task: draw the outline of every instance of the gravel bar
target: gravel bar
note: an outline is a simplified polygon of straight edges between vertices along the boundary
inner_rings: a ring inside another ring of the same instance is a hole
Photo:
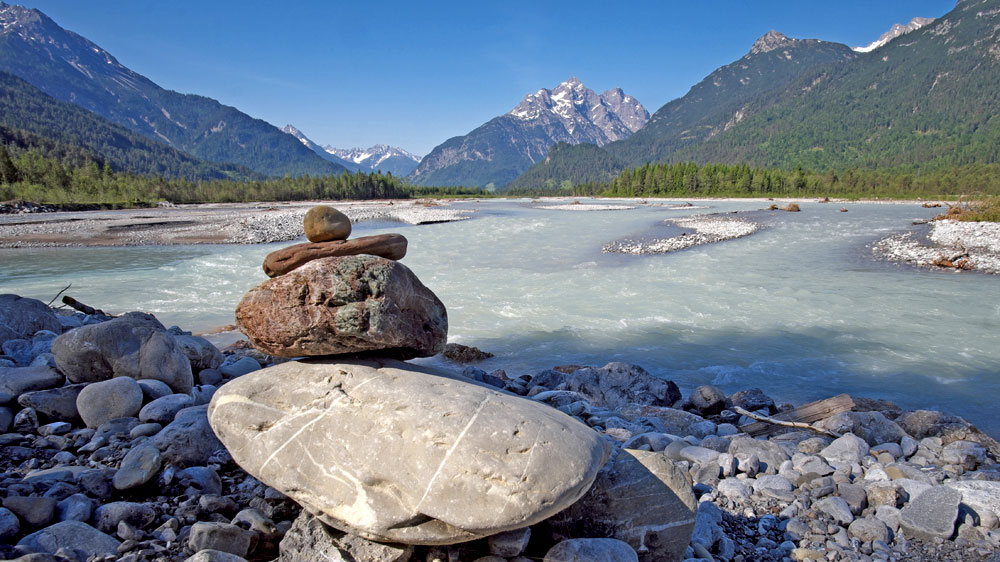
[[[694,230],[694,234],[685,233],[669,238],[639,241],[629,239],[612,242],[605,245],[601,251],[608,253],[620,253],[637,255],[646,254],[661,254],[684,249],[699,245],[713,243],[748,236],[760,230],[762,226],[758,223],[744,219],[710,215],[703,215],[666,221],[667,224]]]

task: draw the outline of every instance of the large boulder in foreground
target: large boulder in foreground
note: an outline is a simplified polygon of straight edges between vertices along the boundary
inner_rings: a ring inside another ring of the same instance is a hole
[[[697,507],[690,476],[663,454],[641,450],[619,449],[599,473],[592,487],[584,497],[568,509],[547,521],[556,536],[571,538],[602,537],[618,539],[627,543],[637,552],[641,561],[666,562],[682,560],[695,526]]]
[[[284,363],[237,378],[219,389],[209,407],[209,423],[237,463],[255,477],[294,499],[328,525],[372,540],[410,544],[447,544],[468,541],[537,523],[570,506],[586,492],[611,451],[603,437],[576,420],[548,406],[392,360],[338,362],[328,359]]]
[[[154,316],[140,312],[131,312],[103,323],[79,327],[60,336],[52,342],[52,351],[58,368],[72,383],[97,382],[115,377],[126,376],[135,379],[153,379],[162,381],[178,393],[189,393],[193,385],[193,378],[190,361],[174,338]]]
[[[447,339],[447,313],[443,304],[406,266],[391,260],[369,255],[317,259],[289,273],[262,283],[248,292],[236,309],[237,324],[255,347],[268,354],[285,357],[317,356],[360,353],[378,350],[383,355],[405,358],[432,356],[442,351]]]
[[[0,343],[12,339],[27,339],[40,330],[48,330],[57,333],[62,333],[62,327],[57,317],[47,305],[40,300],[29,298],[24,298],[14,294],[0,294]]]

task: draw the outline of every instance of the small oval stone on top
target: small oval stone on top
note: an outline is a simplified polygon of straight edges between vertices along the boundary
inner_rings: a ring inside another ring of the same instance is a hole
[[[351,233],[352,226],[349,218],[343,213],[333,207],[324,205],[314,207],[307,212],[304,218],[304,228],[307,239],[311,242],[321,242],[337,240],[347,240]]]

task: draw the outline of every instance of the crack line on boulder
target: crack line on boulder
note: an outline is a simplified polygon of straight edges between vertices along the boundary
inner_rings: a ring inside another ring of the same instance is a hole
[[[453,444],[446,453],[434,474],[428,483],[424,493],[420,500],[414,508],[414,510],[418,510],[429,493],[436,479],[452,454],[457,448],[459,444],[478,417],[489,400],[489,396],[486,396],[478,405],[473,415],[466,425],[460,433]]]
[[[338,405],[344,398],[350,398],[345,391],[343,396],[339,397],[330,404],[331,405],[313,419],[306,423],[283,443],[280,447],[278,447],[272,452],[261,466],[260,470],[262,474],[266,467],[275,457],[279,453],[288,445],[293,442],[296,438],[308,428],[330,413],[334,407]],[[381,375],[377,374],[353,387],[352,391],[360,388],[379,377]]]

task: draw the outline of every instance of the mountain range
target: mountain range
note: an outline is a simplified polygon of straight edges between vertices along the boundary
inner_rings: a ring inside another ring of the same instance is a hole
[[[402,149],[382,144],[377,144],[366,149],[359,148],[341,149],[329,145],[322,147],[310,139],[301,131],[294,126],[289,124],[281,129],[285,133],[292,135],[308,148],[325,159],[343,166],[350,171],[379,172],[390,173],[395,176],[404,177],[412,172],[421,158]]]
[[[509,183],[535,163],[545,158],[550,148],[558,143],[592,143],[599,146],[628,137],[641,128],[649,118],[648,112],[636,99],[617,88],[599,95],[573,77],[550,90],[544,88],[529,94],[508,113],[494,118],[466,135],[448,139],[425,156],[408,178],[417,185],[457,185],[499,187]]]
[[[0,3],[0,69],[23,79],[53,98],[79,106],[129,130],[209,162],[238,164],[266,175],[332,174],[345,171],[344,167],[323,159],[271,125],[210,98],[167,90],[121,64],[108,52],[81,36],[62,28],[39,10]]]
[[[816,40],[791,39],[775,31],[762,36],[744,57],[713,72],[684,96],[657,110],[647,125],[627,139],[598,147],[599,153],[581,146],[559,148],[510,185],[515,189],[561,185],[572,168],[575,181],[599,181],[626,168],[650,162],[747,163],[753,166],[826,170],[889,167],[936,168],[975,163],[987,164],[1000,162],[1000,44],[1000,0],[961,0],[950,13],[889,40],[869,52],[857,52],[844,45]]]

